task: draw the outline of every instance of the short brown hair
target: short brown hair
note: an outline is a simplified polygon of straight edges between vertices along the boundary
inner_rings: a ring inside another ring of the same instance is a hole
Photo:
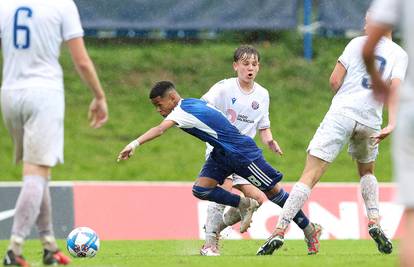
[[[246,53],[247,56],[253,56],[257,57],[257,59],[260,63],[260,55],[256,48],[250,45],[241,45],[235,50],[233,58],[234,62],[236,62],[243,58],[243,57]]]

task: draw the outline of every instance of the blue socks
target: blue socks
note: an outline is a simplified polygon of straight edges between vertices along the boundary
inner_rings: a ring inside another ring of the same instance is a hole
[[[225,190],[220,187],[217,186],[213,188],[208,188],[195,185],[193,185],[192,194],[196,197],[203,200],[207,200],[237,208],[239,206],[240,200],[240,196],[237,195]]]
[[[283,207],[285,203],[289,196],[289,192],[288,194],[284,189],[281,189],[277,194],[270,198],[268,199],[271,201],[281,207]],[[306,216],[302,210],[299,210],[299,211],[293,219],[294,222],[302,229],[306,228],[309,224],[310,223],[308,218]]]

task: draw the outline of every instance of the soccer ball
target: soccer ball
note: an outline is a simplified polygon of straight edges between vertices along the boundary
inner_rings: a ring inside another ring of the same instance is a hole
[[[70,254],[75,257],[94,257],[99,249],[100,245],[99,237],[97,235],[93,230],[87,227],[78,227],[71,231],[67,238],[67,248]]]

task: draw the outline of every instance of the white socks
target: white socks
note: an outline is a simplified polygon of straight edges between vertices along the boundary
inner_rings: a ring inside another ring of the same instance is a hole
[[[286,230],[292,220],[296,215],[302,208],[304,204],[309,197],[311,192],[311,188],[310,188],[304,183],[299,182],[294,185],[291,191],[289,197],[284,205],[284,206],[280,215],[278,223],[276,228]]]
[[[207,217],[205,225],[206,237],[206,243],[215,243],[216,237],[216,235],[220,233],[226,226],[223,221],[223,214],[225,207],[225,205],[219,204],[214,202],[210,202],[208,206],[207,213]]]
[[[23,179],[23,185],[16,203],[16,209],[13,222],[12,230],[12,234],[11,241],[9,249],[12,249],[15,254],[20,255],[22,254],[22,245],[23,241],[27,236],[30,232],[32,227],[37,219],[40,212],[40,207],[42,202],[44,189],[47,183],[46,178],[39,176],[25,176]]]
[[[364,175],[360,180],[361,189],[361,193],[364,200],[367,214],[369,220],[374,220],[372,221],[378,222],[379,218],[379,189],[377,180],[375,176],[371,174],[367,174],[369,175]]]

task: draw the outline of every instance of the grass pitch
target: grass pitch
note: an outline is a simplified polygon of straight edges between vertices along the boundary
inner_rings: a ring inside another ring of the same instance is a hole
[[[222,256],[218,257],[202,257],[198,255],[198,251],[203,242],[198,240],[179,240],[175,241],[102,241],[100,250],[95,258],[74,258],[71,266],[97,266],[101,267],[136,266],[171,266],[207,266],[216,267],[235,266],[239,267],[266,266],[279,266],[283,267],[296,266],[315,266],[319,267],[326,266],[362,266],[366,267],[375,266],[396,266],[398,262],[398,243],[394,241],[394,252],[389,255],[383,255],[378,252],[373,240],[327,240],[321,241],[321,252],[315,256],[306,256],[306,247],[303,241],[287,241],[282,249],[271,256],[255,256],[255,252],[263,242],[262,240],[246,240],[234,241],[227,240],[223,241],[221,246]],[[38,241],[27,241],[24,254],[27,260],[34,266],[41,266],[41,248]],[[0,249],[6,251],[7,241],[0,241]],[[61,248],[65,243],[61,241]]]

